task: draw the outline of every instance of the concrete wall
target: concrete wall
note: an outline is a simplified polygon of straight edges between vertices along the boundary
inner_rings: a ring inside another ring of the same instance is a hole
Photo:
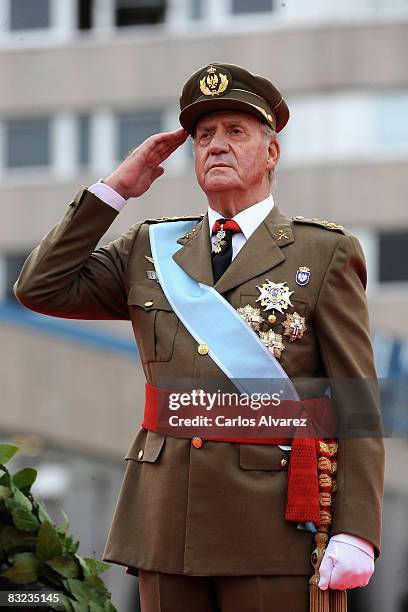
[[[348,88],[406,86],[408,82],[405,59],[408,54],[407,23],[367,24],[294,28],[273,28],[266,19],[264,27],[255,31],[237,33],[227,26],[222,32],[194,31],[190,34],[167,33],[160,28],[128,33],[122,32],[113,39],[102,43],[87,37],[59,47],[1,51],[0,66],[4,87],[0,101],[0,114],[33,111],[42,112],[58,108],[91,108],[105,104],[117,106],[167,100],[177,101],[181,85],[193,70],[212,61],[224,61],[243,65],[275,80],[287,95],[297,92],[312,92]]]
[[[137,358],[122,357],[110,352],[96,351],[56,337],[51,337],[24,329],[0,324],[0,345],[2,349],[2,359],[0,371],[1,404],[0,417],[0,431],[40,434],[56,445],[109,458],[123,457],[139,427],[142,419],[144,400],[144,378]]]

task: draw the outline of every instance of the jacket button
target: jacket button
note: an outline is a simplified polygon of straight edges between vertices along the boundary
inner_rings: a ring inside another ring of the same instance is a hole
[[[207,344],[199,344],[197,349],[199,354],[202,355],[204,355],[208,354],[209,350],[209,348]]]
[[[147,301],[144,304],[145,307],[151,307],[153,305],[153,301],[151,300]]]
[[[192,438],[192,445],[196,448],[201,448],[203,442],[201,438],[197,436],[196,436]]]
[[[280,462],[280,465],[282,468],[286,467],[287,463],[288,463],[287,459],[283,458],[282,458]]]
[[[138,456],[137,454],[139,460],[142,459],[144,452],[142,448],[140,451],[139,449]]]

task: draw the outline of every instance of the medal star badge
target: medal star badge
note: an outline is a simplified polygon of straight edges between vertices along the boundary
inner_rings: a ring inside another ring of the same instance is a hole
[[[252,307],[249,303],[243,307],[237,309],[238,312],[244,319],[254,331],[259,331],[261,323],[265,320],[263,318],[260,314],[260,309]]]
[[[284,335],[289,336],[289,342],[302,339],[304,333],[307,329],[305,322],[305,318],[301,316],[296,312],[286,315],[286,320],[282,324],[284,328]]]
[[[231,75],[225,70],[222,72],[217,68],[213,66],[209,66],[204,73],[201,74],[199,78],[199,87],[201,92],[206,96],[211,97],[220,95],[224,93],[229,89],[231,81]]]
[[[283,350],[285,349],[283,342],[282,335],[272,331],[271,329],[266,332],[260,332],[259,334],[261,339],[275,357],[279,359]]]
[[[260,295],[256,301],[261,301],[261,305],[263,306],[265,311],[272,310],[276,310],[284,315],[283,310],[292,305],[290,297],[294,292],[289,290],[289,287],[285,286],[287,282],[278,283],[274,283],[266,278],[266,283],[263,283],[261,287],[257,286],[258,290],[260,291]]]

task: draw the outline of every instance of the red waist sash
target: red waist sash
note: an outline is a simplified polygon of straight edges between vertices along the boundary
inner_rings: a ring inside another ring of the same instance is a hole
[[[332,440],[336,422],[336,414],[332,403],[328,397],[319,397],[298,401],[282,401],[280,405],[280,414],[287,409],[291,416],[296,415],[301,419],[306,418],[308,423],[306,434],[303,428],[295,427],[291,437],[215,437],[205,432],[205,427],[195,429],[194,435],[206,440],[222,442],[232,442],[258,444],[288,445],[292,446],[288,470],[288,477],[287,500],[285,514],[285,520],[300,522],[312,521],[317,527],[320,523],[322,509],[319,498],[318,461],[320,455],[319,451],[329,431],[329,439]],[[175,437],[190,438],[190,435],[178,435],[177,429],[171,429],[168,424],[169,399],[172,391],[162,389],[146,383],[144,417],[141,426],[146,429],[158,433]]]

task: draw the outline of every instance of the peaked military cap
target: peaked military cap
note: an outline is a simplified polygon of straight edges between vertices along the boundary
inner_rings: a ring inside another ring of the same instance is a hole
[[[236,65],[228,64],[213,63],[195,72],[184,85],[180,99],[180,123],[188,132],[192,133],[199,118],[208,113],[221,110],[235,110],[249,113],[257,117],[269,125],[277,132],[283,129],[289,118],[289,110],[286,103],[278,89],[271,82],[265,78],[251,73],[244,68]]]

